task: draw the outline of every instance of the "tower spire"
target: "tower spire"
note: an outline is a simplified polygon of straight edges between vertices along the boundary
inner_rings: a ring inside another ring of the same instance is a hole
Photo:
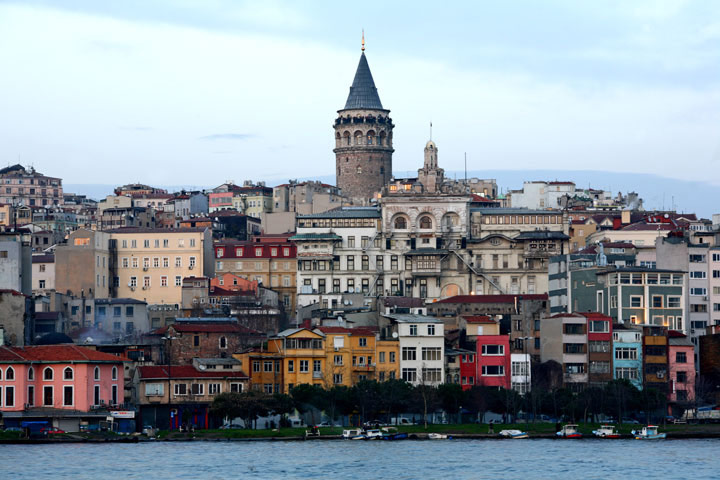
[[[365,50],[365,44],[364,33],[364,29],[362,29],[362,36],[361,47],[361,51],[364,52]]]

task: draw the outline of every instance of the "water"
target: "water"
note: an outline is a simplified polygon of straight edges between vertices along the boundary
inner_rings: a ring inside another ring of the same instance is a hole
[[[304,479],[311,478],[354,479],[504,479],[546,479],[671,478],[716,479],[720,474],[719,440],[672,440],[650,441],[624,440],[468,440],[375,442],[341,441],[184,442],[166,442],[131,444],[0,445],[0,457],[3,462],[0,479],[91,479],[95,480],[216,479],[238,478],[247,479]]]

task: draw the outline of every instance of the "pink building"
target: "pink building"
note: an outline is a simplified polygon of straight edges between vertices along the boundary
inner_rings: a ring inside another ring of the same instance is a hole
[[[668,333],[669,353],[668,357],[669,369],[669,381],[668,400],[670,403],[670,409],[674,403],[682,408],[683,404],[694,402],[695,394],[695,378],[696,380],[694,353],[694,345],[687,336],[677,331],[670,330]]]
[[[66,430],[78,430],[83,413],[98,412],[92,416],[106,417],[108,413],[99,411],[124,403],[124,380],[123,362],[128,360],[122,357],[97,351],[90,348],[71,345],[50,345],[44,346],[10,347],[0,346],[0,407],[6,427],[17,424],[22,420],[46,419]]]

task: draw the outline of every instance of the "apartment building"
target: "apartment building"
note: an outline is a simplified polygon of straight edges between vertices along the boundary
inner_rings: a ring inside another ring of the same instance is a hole
[[[548,292],[548,271],[549,261],[552,256],[569,253],[569,230],[567,213],[553,210],[531,210],[519,208],[478,208],[470,210],[470,223],[471,233],[468,243],[473,269],[476,274],[473,290],[475,294],[542,294]]]
[[[297,264],[296,256],[297,252],[296,245],[287,240],[288,236],[269,236],[258,238],[251,242],[241,242],[230,240],[223,240],[216,242],[214,246],[215,270],[217,274],[230,273],[252,281],[257,281],[260,285],[278,292],[279,298],[286,312],[295,312]]]
[[[327,355],[323,376],[326,389],[335,385],[354,386],[358,381],[367,380],[377,380],[377,365],[379,361],[379,356],[376,343],[376,332],[370,329],[361,327],[353,328],[330,326],[320,326],[315,328],[324,334],[326,339],[325,343]]]
[[[554,361],[562,366],[564,385],[574,391],[583,390],[589,382],[588,361],[588,319],[582,315],[570,313],[571,314],[558,314],[541,319],[542,340],[541,347],[541,362]]]
[[[445,382],[444,326],[441,320],[430,316],[409,314],[386,314],[382,316],[392,321],[391,326],[394,338],[398,339],[400,378],[415,385],[431,385],[436,386]]]
[[[13,205],[23,204],[30,207],[37,207],[62,205],[64,201],[61,178],[48,177],[36,171],[32,167],[26,168],[18,164],[0,169],[0,202]]]
[[[204,228],[156,229],[138,228],[122,228],[108,231],[116,250],[116,268],[114,275],[116,295],[123,298],[133,298],[146,301],[150,305],[162,304],[179,305],[182,300],[182,278],[193,276],[213,276],[214,272],[213,246],[210,229]]]
[[[55,251],[55,287],[58,292],[79,297],[106,298],[116,295],[116,290],[113,285],[115,256],[111,246],[111,235],[106,232],[84,229],[80,229],[68,235],[66,243],[57,245]]]
[[[636,325],[618,323],[613,325],[613,379],[626,379],[637,388],[642,390],[643,384],[643,366],[642,329]]]

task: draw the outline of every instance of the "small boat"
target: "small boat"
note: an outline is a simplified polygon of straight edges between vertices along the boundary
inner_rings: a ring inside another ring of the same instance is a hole
[[[520,430],[510,429],[506,430],[500,430],[499,435],[507,438],[520,439],[524,439],[529,438],[528,432],[524,432]]]
[[[666,433],[658,433],[658,426],[650,425],[644,427],[639,431],[632,430],[632,433],[635,439],[643,439],[647,440],[652,439],[666,439]]]
[[[381,439],[390,441],[395,440],[400,440],[408,438],[408,434],[403,432],[403,433],[398,432],[397,428],[393,427],[385,427],[381,429],[382,433]]]
[[[370,440],[381,439],[382,437],[382,433],[380,429],[369,429],[365,431],[364,435],[365,439]]]
[[[428,439],[437,440],[441,439],[445,439],[452,438],[447,435],[448,434],[433,433],[429,433],[428,435]]]
[[[619,433],[614,426],[610,425],[601,425],[597,430],[593,430],[593,434],[597,437],[602,438],[610,438],[614,439],[617,438],[621,438]]]
[[[355,440],[358,439],[363,439],[364,438],[362,430],[358,429],[345,429],[347,430],[343,430],[342,438],[347,439],[351,439]]]
[[[578,430],[578,425],[574,424],[565,424],[559,432],[555,434],[561,438],[582,438],[582,434]]]

